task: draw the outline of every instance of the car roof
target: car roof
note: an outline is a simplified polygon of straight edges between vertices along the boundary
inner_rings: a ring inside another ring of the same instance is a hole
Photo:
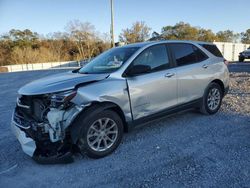
[[[150,45],[158,44],[167,43],[185,43],[196,44],[200,44],[215,45],[215,44],[208,42],[198,41],[182,40],[162,40],[158,41],[151,41],[136,43],[126,45],[121,47],[121,48],[132,47],[136,47],[140,48]]]
[[[128,44],[120,47],[139,47],[140,48],[152,43],[152,41],[147,41],[149,42],[144,42],[136,43]]]

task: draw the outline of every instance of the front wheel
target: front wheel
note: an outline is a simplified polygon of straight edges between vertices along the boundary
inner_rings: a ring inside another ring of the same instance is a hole
[[[202,107],[201,105],[200,111],[204,114],[215,114],[220,108],[223,96],[223,93],[221,88],[219,84],[215,83],[210,83],[205,92],[203,98]]]
[[[111,110],[104,110],[104,111],[97,113],[94,112],[87,117],[85,117],[81,123],[83,127],[82,135],[81,136],[78,142],[78,146],[81,152],[92,158],[99,158],[104,157],[113,152],[119,145],[122,139],[123,133],[123,124],[121,119],[117,113]]]

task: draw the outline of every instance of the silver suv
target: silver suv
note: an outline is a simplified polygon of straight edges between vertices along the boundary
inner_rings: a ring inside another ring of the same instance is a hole
[[[98,158],[106,156],[115,150],[121,142],[123,134],[136,125],[146,122],[155,118],[190,108],[195,108],[206,114],[214,114],[219,110],[223,96],[227,93],[229,86],[229,73],[225,61],[217,47],[211,43],[184,41],[161,41],[159,42],[149,42],[133,44],[108,50],[97,57],[80,69],[48,77],[29,83],[20,89],[16,107],[12,119],[12,128],[21,144],[23,151],[37,161],[43,163],[72,161],[72,153],[79,152],[93,158]]]

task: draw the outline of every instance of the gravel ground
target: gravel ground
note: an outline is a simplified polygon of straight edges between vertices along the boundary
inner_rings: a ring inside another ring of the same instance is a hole
[[[230,112],[238,114],[244,114],[249,116],[250,114],[250,73],[230,73],[230,90],[228,94],[224,99],[223,105],[222,106],[222,110],[226,112]]]
[[[15,105],[16,95],[17,89],[29,81],[60,71],[37,71],[33,72],[27,72],[0,74],[0,146],[1,150],[0,155],[0,183],[1,187],[88,187],[250,187],[250,181],[250,94],[250,74],[244,73],[231,73],[231,88],[228,95],[224,98],[221,110],[216,114],[212,116],[205,116],[193,111],[188,111],[158,120],[136,129],[124,136],[123,142],[119,148],[111,155],[102,159],[97,160],[93,160],[86,157],[76,156],[74,163],[65,165],[41,165],[37,164],[22,152],[21,148],[18,142],[11,132],[10,127],[11,112]]]

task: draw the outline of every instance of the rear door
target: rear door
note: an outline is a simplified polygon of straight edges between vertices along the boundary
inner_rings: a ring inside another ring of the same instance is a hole
[[[177,105],[177,90],[176,69],[172,68],[167,49],[165,44],[158,44],[150,47],[146,49],[140,54],[136,58],[129,67],[130,68],[136,65],[143,65],[150,66],[150,71],[133,76],[127,77],[127,81],[129,90],[132,112],[134,120],[143,117],[150,115],[163,110],[169,107]]]
[[[214,73],[211,69],[208,56],[196,46],[192,44],[186,43],[173,43],[169,44],[172,54],[176,64],[176,68],[178,85],[178,104],[182,104],[198,99],[202,97],[205,89],[210,81]]]

